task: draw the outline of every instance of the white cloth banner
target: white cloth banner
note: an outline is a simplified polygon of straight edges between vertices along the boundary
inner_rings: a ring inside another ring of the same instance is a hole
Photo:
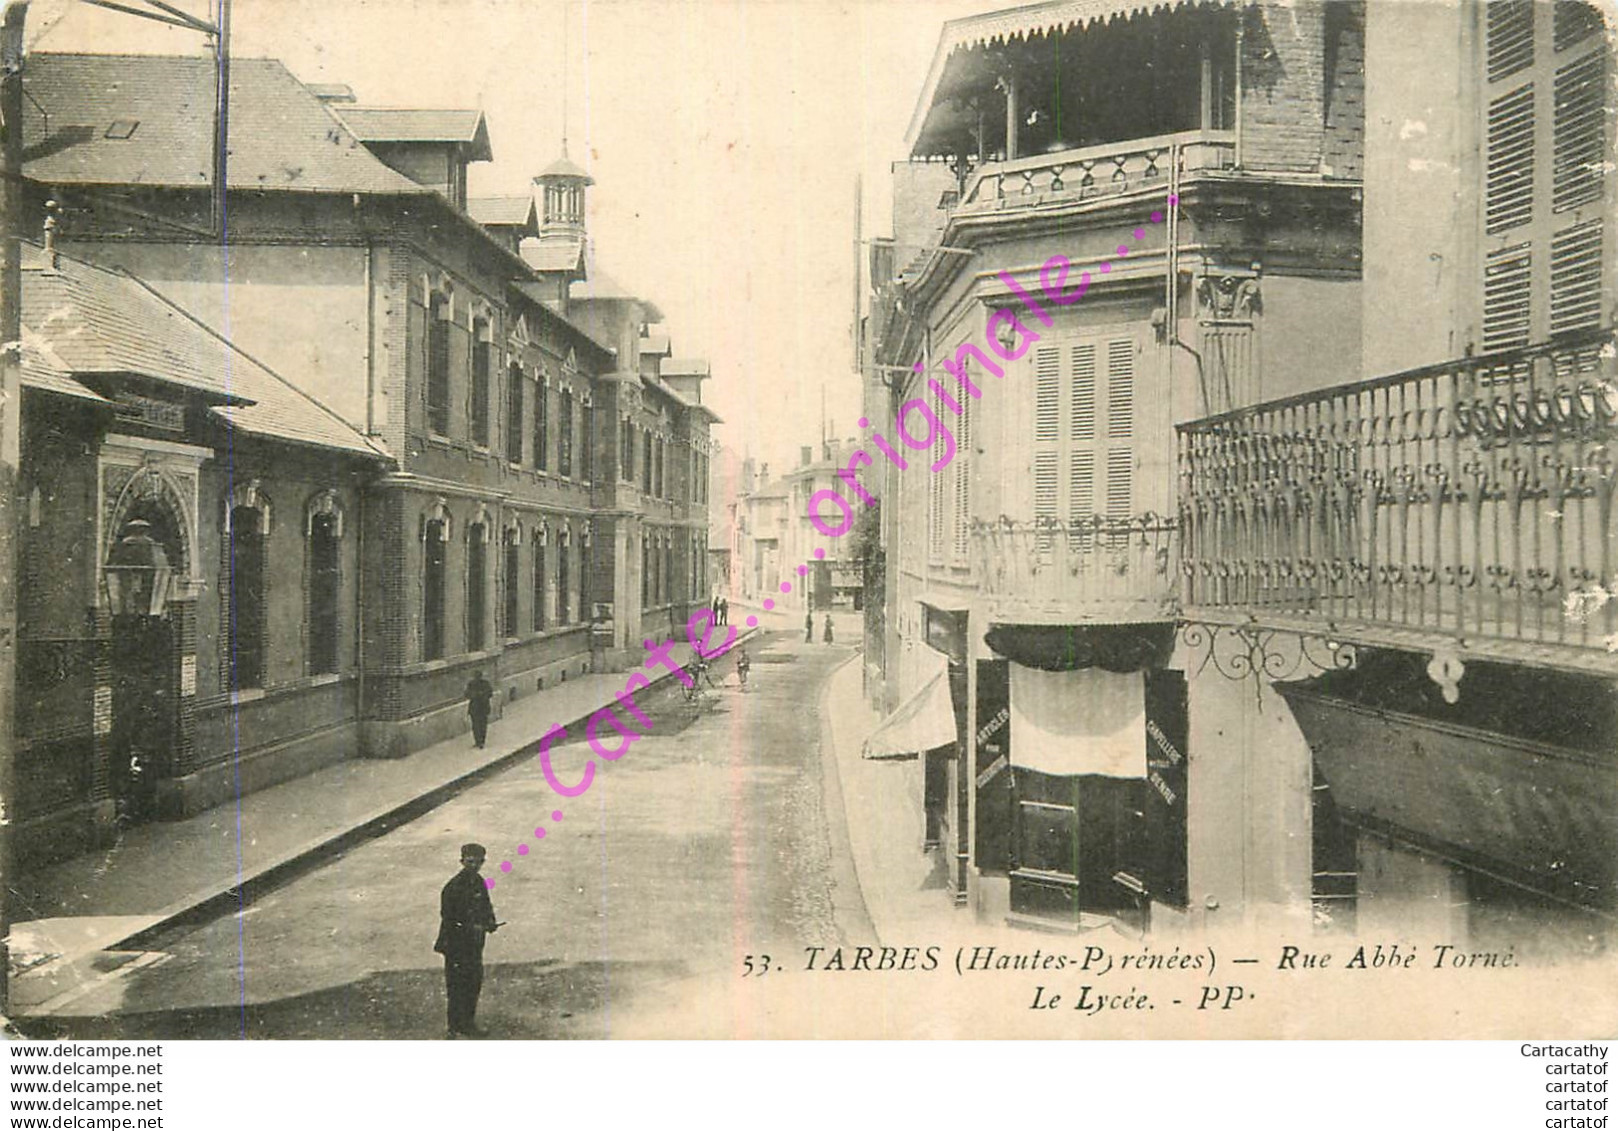
[[[1055,775],[1099,775],[1123,778],[1145,778],[1147,773],[1144,719],[1144,682],[1142,672],[1117,674],[1094,668],[1049,673],[1012,663],[1010,667],[1011,764]]]

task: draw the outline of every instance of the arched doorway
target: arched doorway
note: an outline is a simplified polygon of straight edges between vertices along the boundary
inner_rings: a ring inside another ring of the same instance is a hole
[[[120,823],[139,823],[157,816],[159,782],[175,776],[178,733],[179,675],[175,604],[166,601],[160,614],[152,616],[148,610],[114,610],[110,618],[111,729],[108,750],[108,784]],[[130,534],[145,535],[160,547],[173,573],[165,581],[171,597],[188,571],[184,518],[161,475],[149,471],[132,482],[117,506],[107,542],[108,556]]]

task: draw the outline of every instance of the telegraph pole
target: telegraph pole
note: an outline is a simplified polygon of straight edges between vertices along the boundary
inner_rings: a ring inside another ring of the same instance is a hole
[[[4,128],[0,147],[0,1017],[9,1017],[9,968],[10,892],[14,875],[15,730],[17,673],[18,492],[21,433],[21,270],[23,107],[22,75],[24,30],[29,0],[6,0],[0,22],[0,125]]]

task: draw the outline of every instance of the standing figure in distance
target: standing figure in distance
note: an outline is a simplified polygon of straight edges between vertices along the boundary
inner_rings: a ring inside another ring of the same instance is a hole
[[[721,597],[719,601],[717,624],[721,626],[728,626],[728,598]]]
[[[486,936],[498,929],[487,886],[478,872],[486,858],[486,849],[480,844],[468,843],[461,846],[461,870],[444,885],[440,899],[441,924],[434,950],[444,956],[448,1038],[485,1036],[475,1025],[475,1014],[483,980],[482,957]]]
[[[746,689],[748,675],[751,664],[745,645],[739,648],[736,663],[739,685],[742,690]]]
[[[814,626],[812,611],[806,610],[805,619],[805,643],[812,643]]]
[[[823,642],[829,645],[833,643],[833,624],[831,615],[829,613],[825,616],[823,635]]]
[[[483,671],[478,669],[464,691],[471,720],[475,747],[480,749],[484,747],[494,689],[483,677]]]

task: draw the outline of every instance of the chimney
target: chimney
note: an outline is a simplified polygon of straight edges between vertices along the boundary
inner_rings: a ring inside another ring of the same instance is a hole
[[[800,447],[800,466],[807,466],[813,462],[813,448],[809,445],[804,445]]]

